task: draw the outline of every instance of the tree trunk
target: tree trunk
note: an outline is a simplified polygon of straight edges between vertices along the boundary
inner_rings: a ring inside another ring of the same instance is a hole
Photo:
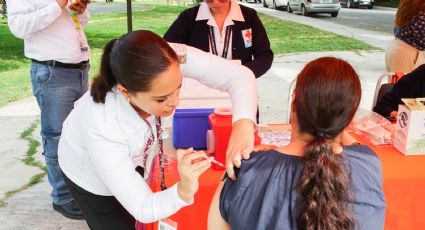
[[[6,1],[4,0],[0,0],[0,12],[1,18],[7,18],[7,10]]]

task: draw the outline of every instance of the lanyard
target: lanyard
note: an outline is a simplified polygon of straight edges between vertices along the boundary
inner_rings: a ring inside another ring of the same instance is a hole
[[[228,52],[230,40],[231,30],[231,26],[227,26],[226,28],[224,45],[222,54],[221,56],[226,59]],[[212,52],[213,54],[218,56],[217,48],[215,39],[213,27],[211,26],[209,26],[210,31],[209,36]]]
[[[75,29],[77,30],[79,38],[79,43],[81,52],[86,52],[88,51],[88,47],[86,39],[85,40],[84,35],[81,26],[80,22],[79,22],[77,13],[75,11],[71,11],[71,16],[73,20],[75,25]]]
[[[155,119],[157,135],[158,145],[159,146],[158,151],[160,167],[160,171],[161,181],[160,183],[161,191],[166,190],[167,188],[165,184],[164,160],[163,151],[163,145],[162,134],[163,132],[161,124],[161,118],[158,116],[156,116]],[[144,150],[143,161],[144,169],[147,170],[146,167],[147,160],[149,153],[149,151],[152,146],[154,142],[154,137],[152,128],[150,124],[147,120],[143,118],[143,119],[146,123],[151,131]]]
[[[76,13],[77,12],[71,11],[71,16],[75,24],[75,28],[76,30],[80,30],[81,29],[81,25],[78,19],[78,17]]]

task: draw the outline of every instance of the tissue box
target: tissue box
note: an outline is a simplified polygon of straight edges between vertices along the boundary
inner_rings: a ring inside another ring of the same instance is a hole
[[[406,103],[407,101],[403,100],[406,105],[399,105],[397,122],[394,140],[394,147],[398,150],[405,155],[425,155],[425,106],[420,106],[415,105],[414,101],[421,101],[417,99],[409,99],[410,103]]]

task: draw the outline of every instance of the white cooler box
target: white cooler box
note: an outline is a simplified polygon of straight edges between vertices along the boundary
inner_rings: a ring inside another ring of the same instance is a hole
[[[183,109],[210,108],[231,107],[231,101],[228,93],[213,89],[206,86],[193,79],[187,78],[183,78],[182,87],[180,93],[180,103],[178,107],[179,109]]]

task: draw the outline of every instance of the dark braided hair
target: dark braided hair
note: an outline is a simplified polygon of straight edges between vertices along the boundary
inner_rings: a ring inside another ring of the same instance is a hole
[[[335,154],[328,140],[334,139],[351,121],[359,105],[361,97],[361,87],[358,75],[350,65],[342,60],[330,57],[324,57],[313,61],[306,65],[302,72],[298,75],[293,106],[301,133],[309,133],[313,138],[304,149],[303,168],[297,189],[298,193],[297,206],[298,215],[297,224],[299,229],[316,230],[353,229],[355,224],[353,214],[349,207],[351,178],[349,170],[344,161],[342,154]]]

